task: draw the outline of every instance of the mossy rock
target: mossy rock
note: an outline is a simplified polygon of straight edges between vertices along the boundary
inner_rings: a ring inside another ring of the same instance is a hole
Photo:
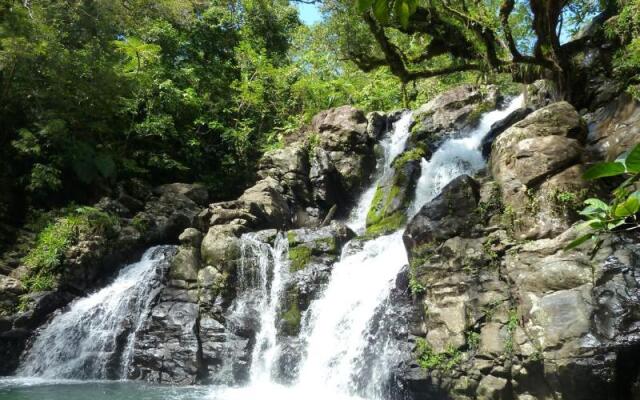
[[[391,233],[401,228],[405,224],[407,220],[407,215],[403,212],[397,212],[389,216],[385,217],[374,224],[367,227],[366,230],[366,237],[375,237]]]
[[[282,335],[289,336],[296,336],[299,334],[301,326],[301,318],[302,314],[298,303],[299,295],[296,288],[292,288],[287,291],[283,309],[280,316],[280,328],[279,330]]]
[[[289,249],[290,271],[293,272],[303,269],[309,262],[311,258],[312,254],[312,249],[304,245],[302,245]]]
[[[376,236],[393,232],[401,227],[407,220],[406,212],[415,194],[415,188],[420,172],[420,161],[425,153],[419,148],[414,148],[403,153],[394,160],[392,172],[385,176],[377,188],[370,208],[367,215],[367,236]]]

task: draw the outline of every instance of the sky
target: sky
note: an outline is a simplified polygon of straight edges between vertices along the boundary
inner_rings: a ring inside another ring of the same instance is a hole
[[[308,4],[296,2],[295,4],[299,11],[300,18],[303,23],[307,25],[311,25],[321,20],[322,16],[320,12],[318,4]]]

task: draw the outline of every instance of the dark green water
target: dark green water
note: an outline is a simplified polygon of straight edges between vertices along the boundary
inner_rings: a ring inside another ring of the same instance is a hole
[[[131,382],[69,381],[46,381],[35,379],[0,379],[0,400],[197,400],[215,399],[211,389],[204,387],[181,387],[159,386]]]

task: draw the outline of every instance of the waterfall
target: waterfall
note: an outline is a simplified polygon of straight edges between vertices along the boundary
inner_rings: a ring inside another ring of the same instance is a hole
[[[39,377],[51,379],[104,379],[125,378],[131,358],[136,333],[145,321],[167,265],[167,261],[174,251],[173,246],[157,246],[147,250],[139,261],[123,268],[113,283],[89,296],[77,300],[70,304],[67,310],[55,316],[52,321],[38,332],[18,371],[18,376],[29,377]]]
[[[390,170],[393,160],[405,150],[406,143],[410,135],[409,127],[411,126],[413,112],[407,110],[394,124],[390,131],[385,133],[379,144],[382,150],[382,156],[378,161],[375,178],[370,186],[363,192],[355,206],[351,212],[347,221],[347,225],[358,234],[363,234],[365,227],[367,214],[372,201],[374,197],[377,186],[377,182]]]
[[[328,286],[324,292],[322,298],[314,302],[310,310],[311,316],[309,324],[305,331],[307,346],[307,357],[302,366],[299,381],[301,386],[318,390],[328,386],[340,392],[353,394],[357,393],[358,381],[362,368],[371,360],[362,359],[371,338],[367,334],[372,317],[387,298],[392,287],[396,276],[407,262],[407,256],[402,240],[402,230],[393,234],[377,238],[366,242],[361,251],[344,256],[335,266]]]
[[[416,215],[422,206],[437,196],[444,187],[455,178],[464,174],[473,175],[485,166],[485,161],[482,155],[481,148],[482,140],[489,132],[492,125],[506,117],[511,113],[522,106],[524,96],[520,95],[511,100],[507,107],[486,113],[481,118],[477,127],[462,137],[448,139],[440,145],[429,161],[423,159],[421,163],[421,175],[417,185],[416,196],[413,205],[409,211],[410,216]]]
[[[253,356],[252,381],[244,388],[214,390],[209,398],[229,400],[234,399],[261,398],[298,399],[302,397],[342,399],[383,399],[387,397],[385,386],[389,380],[389,373],[407,350],[398,348],[398,342],[393,339],[394,324],[399,317],[390,306],[390,298],[396,277],[408,261],[402,238],[403,228],[394,233],[364,242],[360,248],[347,244],[340,259],[333,267],[330,279],[325,289],[304,314],[300,340],[306,346],[297,381],[291,386],[282,386],[269,379],[277,345],[274,328],[277,319],[275,301],[283,295],[278,293],[287,270],[275,260],[287,253],[283,246],[253,243],[253,248],[263,255],[257,258],[267,262],[258,262],[261,277],[266,277],[269,270],[273,270],[271,287],[261,282],[260,330]],[[476,128],[444,141],[429,161],[422,160],[422,174],[417,186],[416,200],[408,212],[413,216],[423,204],[435,197],[446,184],[461,174],[474,174],[485,166],[479,146],[493,123],[505,117],[521,105],[523,98],[517,97],[503,110],[492,111],[484,115]],[[412,117],[411,113],[405,113],[380,142],[383,152],[378,164],[377,180],[390,171],[392,160],[405,149]],[[360,233],[364,230],[367,212],[378,184],[375,180],[362,195],[346,222],[352,229]]]
[[[259,326],[252,355],[251,372],[250,378],[252,382],[261,381],[270,381],[273,375],[275,359],[278,353],[276,324],[278,308],[288,273],[288,241],[285,236],[280,233],[276,235],[273,246],[259,241],[253,233],[242,235],[240,278],[241,287],[248,288],[255,287],[258,291],[251,293],[251,297],[258,300],[256,310],[259,316]],[[247,305],[240,302],[241,309]]]
[[[289,386],[278,384],[278,361],[286,345],[279,343],[278,326],[282,304],[289,279],[288,242],[286,235],[272,231],[244,234],[241,239],[241,256],[237,272],[237,297],[225,315],[227,323],[255,338],[251,358],[250,382],[244,387],[211,387],[206,398],[224,400],[258,398],[299,399],[303,397],[352,400],[380,400],[390,398],[386,387],[391,372],[408,350],[394,335],[407,333],[399,324],[408,324],[395,299],[405,295],[394,290],[396,278],[409,261],[402,241],[403,227],[394,233],[369,240],[357,239],[345,245],[340,260],[333,265],[328,283],[302,316],[298,342],[302,351],[295,381]],[[98,379],[126,377],[136,332],[143,324],[162,281],[169,254],[173,253],[173,247],[157,247],[148,250],[140,261],[125,267],[111,285],[87,297],[77,300],[39,331],[19,370],[20,376],[36,376],[46,378]],[[461,174],[474,174],[486,165],[479,146],[493,123],[505,117],[523,103],[520,97],[511,101],[505,109],[489,112],[482,117],[476,128],[444,140],[429,161],[423,160],[414,203],[407,212],[411,217],[427,202],[437,195],[446,184]],[[375,181],[362,194],[346,222],[357,233],[364,231],[367,214],[379,180],[391,171],[392,161],[405,150],[412,113],[406,111],[383,137]]]

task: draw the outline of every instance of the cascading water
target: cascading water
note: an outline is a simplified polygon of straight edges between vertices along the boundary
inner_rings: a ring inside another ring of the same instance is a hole
[[[344,247],[341,259],[333,266],[330,279],[320,297],[314,301],[302,317],[302,328],[298,339],[304,348],[303,357],[298,366],[297,381],[289,386],[278,384],[276,366],[280,350],[277,333],[278,313],[289,275],[288,240],[280,233],[270,246],[254,233],[242,236],[241,261],[238,271],[238,297],[229,311],[228,319],[252,320],[251,330],[255,331],[255,343],[251,357],[250,383],[242,388],[212,387],[206,397],[216,400],[246,400],[252,398],[272,398],[297,400],[302,397],[354,400],[363,398],[381,400],[389,397],[384,387],[402,352],[391,335],[400,318],[390,306],[395,278],[408,262],[400,231],[368,241],[353,241]],[[125,372],[135,331],[142,323],[154,296],[149,281],[163,269],[156,268],[162,259],[155,250],[149,250],[141,261],[124,269],[113,284],[91,296],[73,303],[68,311],[58,316],[40,333],[20,369],[21,376],[89,378],[107,378],[109,368]],[[485,166],[479,146],[492,124],[520,106],[522,99],[517,97],[503,110],[494,111],[484,115],[477,128],[458,137],[444,141],[429,161],[422,160],[422,176],[417,185],[415,201],[408,213],[413,216],[421,206],[436,196],[445,185],[460,174],[473,174]],[[412,116],[405,112],[379,144],[384,151],[377,168],[377,179],[390,171],[392,162],[405,148]],[[360,198],[347,223],[355,232],[362,233],[365,227],[366,216],[378,182],[374,182]],[[122,334],[125,325],[125,346],[121,345],[123,355],[113,367],[113,356]]]
[[[259,241],[253,234],[247,234],[242,237],[240,282],[246,287],[255,286],[259,292],[251,295],[258,300],[256,310],[259,315],[259,326],[252,355],[251,382],[270,381],[273,375],[275,359],[278,353],[276,324],[278,307],[288,272],[288,241],[280,232],[275,238],[273,246]],[[245,307],[241,302],[240,307]]]
[[[493,124],[503,119],[511,113],[522,106],[523,100],[522,95],[511,100],[507,107],[489,112],[482,116],[477,127],[463,137],[449,139],[443,142],[438,148],[429,161],[423,159],[421,165],[421,175],[417,185],[415,201],[409,212],[410,216],[417,214],[421,207],[438,195],[443,188],[455,178],[463,174],[472,175],[484,167],[485,163],[480,147],[483,139],[488,133]]]
[[[351,229],[360,234],[364,231],[366,220],[366,216],[376,191],[377,183],[390,169],[393,161],[397,156],[403,152],[410,134],[409,128],[411,124],[413,112],[407,111],[393,124],[393,128],[385,134],[379,144],[382,149],[382,156],[378,163],[376,170],[376,176],[372,185],[365,190],[360,197],[357,203],[351,212],[347,222],[347,224]]]
[[[140,261],[129,265],[122,269],[112,284],[93,294],[73,302],[67,310],[58,315],[38,333],[18,371],[18,376],[64,379],[102,379],[125,378],[131,358],[136,331],[140,328],[149,312],[149,308],[155,296],[154,291],[160,286],[166,260],[173,252],[173,246],[159,246],[148,249],[143,255]]]

